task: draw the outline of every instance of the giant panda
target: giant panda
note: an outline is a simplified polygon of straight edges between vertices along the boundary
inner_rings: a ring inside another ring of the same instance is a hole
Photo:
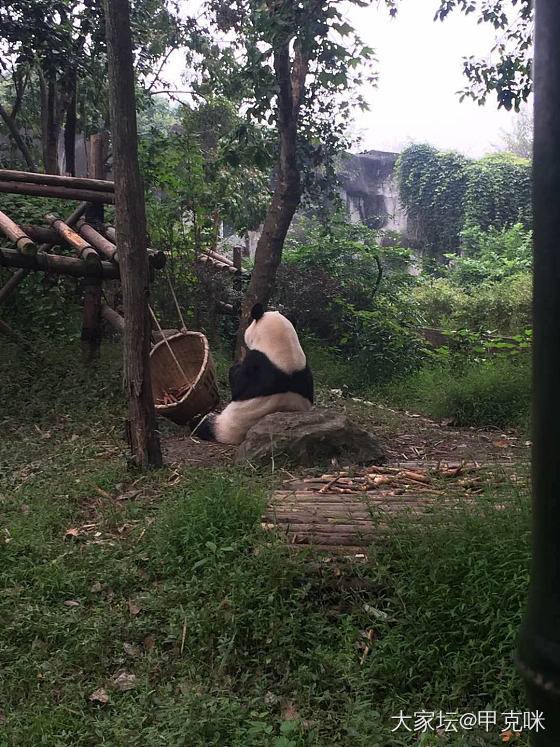
[[[202,439],[237,445],[243,441],[248,430],[267,414],[279,411],[306,411],[313,407],[313,378],[295,329],[289,320],[277,311],[264,311],[262,304],[256,304],[251,311],[252,321],[244,335],[247,353],[243,361],[235,364],[230,368],[229,377],[231,392],[231,402],[220,414],[210,413],[195,428],[193,434]]]

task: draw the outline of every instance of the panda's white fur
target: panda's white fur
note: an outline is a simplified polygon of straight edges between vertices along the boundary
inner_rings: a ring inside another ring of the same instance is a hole
[[[299,394],[289,392],[243,401],[232,401],[227,406],[213,421],[214,439],[219,442],[238,445],[243,441],[249,429],[265,416],[273,412],[288,411],[306,411],[312,408],[311,402]]]
[[[205,439],[237,445],[243,441],[248,430],[267,414],[280,411],[306,411],[311,409],[313,404],[313,379],[295,329],[289,320],[277,311],[263,312],[259,305],[253,308],[253,321],[246,330],[244,337],[248,352],[243,362],[234,365],[230,371],[230,381],[232,389],[232,401],[220,414],[210,413],[195,430],[195,434]]]
[[[260,319],[254,319],[247,329],[244,338],[248,350],[255,350],[261,352],[280,369],[286,373],[290,374],[298,370],[304,369],[306,365],[306,357],[300,343],[295,329],[291,322],[278,311],[266,311]]]

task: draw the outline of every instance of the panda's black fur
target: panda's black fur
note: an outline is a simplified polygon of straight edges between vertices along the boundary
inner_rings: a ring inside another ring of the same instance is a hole
[[[231,393],[231,402],[221,414],[211,413],[194,428],[194,435],[202,439],[233,443],[241,443],[248,429],[267,414],[277,411],[297,411],[310,409],[313,404],[313,378],[295,330],[289,321],[277,312],[265,312],[261,304],[253,306],[251,314],[253,321],[245,333],[245,339],[248,350],[244,360],[230,367],[229,378]]]

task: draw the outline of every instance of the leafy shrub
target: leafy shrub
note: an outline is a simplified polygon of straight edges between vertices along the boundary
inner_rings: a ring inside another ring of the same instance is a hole
[[[343,359],[350,362],[353,375],[361,387],[388,380],[396,373],[403,375],[417,368],[424,352],[414,329],[418,322],[417,305],[409,292],[415,280],[408,272],[409,252],[399,247],[384,248],[378,245],[376,232],[359,223],[350,224],[336,215],[326,226],[309,220],[301,240],[289,242],[285,254],[285,263],[279,270],[276,297],[278,304],[301,331],[309,333]]]
[[[451,417],[458,426],[493,426],[502,427],[526,425],[530,409],[531,376],[529,362],[524,357],[518,361],[501,358],[494,360],[490,359],[469,365],[461,373],[448,366],[426,366],[393,388],[388,394],[392,401],[397,401],[400,405],[417,409],[435,419]]]
[[[471,290],[468,301],[456,318],[459,325],[464,326],[472,330],[497,330],[503,333],[516,333],[532,326],[532,276],[526,273],[505,278],[499,282],[491,283],[485,283],[478,287]]]
[[[478,225],[470,224],[461,233],[461,256],[445,255],[452,261],[447,272],[453,283],[467,289],[471,286],[487,281],[497,281],[521,273],[529,273],[532,268],[532,232],[524,229],[520,222],[509,228],[498,230],[493,228],[483,231]]]
[[[427,278],[415,287],[412,294],[419,306],[419,313],[425,325],[437,327],[454,326],[455,320],[462,314],[470,299],[464,291],[452,284],[448,278]]]

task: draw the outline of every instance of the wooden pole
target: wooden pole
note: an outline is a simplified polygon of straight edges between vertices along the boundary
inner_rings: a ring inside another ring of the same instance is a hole
[[[102,303],[101,308],[101,315],[113,329],[123,335],[124,329],[124,318],[116,311],[106,304]]]
[[[118,263],[118,253],[115,244],[110,241],[103,236],[89,224],[83,222],[78,225],[78,232],[108,260]]]
[[[15,223],[4,213],[0,211],[0,229],[15,245],[18,251],[24,254],[32,256],[36,254],[38,250],[37,246],[23,231],[19,226]]]
[[[71,245],[75,250],[79,258],[84,260],[87,264],[94,265],[99,265],[101,261],[99,256],[95,249],[64,222],[52,214],[45,214],[45,219],[57,232],[63,239],[67,243]]]
[[[137,465],[143,468],[162,465],[161,449],[156,424],[149,363],[150,339],[148,261],[146,249],[146,228],[143,186],[138,163],[135,88],[129,9],[128,0],[104,0],[109,80],[109,96],[116,206],[117,240],[120,264],[124,314],[123,355],[123,379],[129,402],[130,434],[132,451]]]
[[[102,281],[98,278],[90,278],[85,281],[84,287],[82,317],[81,342],[84,361],[88,363],[99,355],[102,333],[101,315],[102,293]],[[88,176],[93,180],[101,180],[104,175],[104,140],[101,134],[90,135],[90,148],[88,162]],[[103,203],[89,202],[85,214],[87,220],[97,221],[102,225],[104,217],[104,208]]]
[[[165,266],[167,259],[165,252],[161,250],[155,250],[151,248],[146,249],[151,266],[156,269],[161,269]],[[114,227],[110,225],[104,225],[103,230],[108,239],[114,244],[116,244],[116,231]]]
[[[557,85],[560,75],[560,6],[556,0],[536,0],[535,7],[533,205],[534,226],[533,338],[533,407],[532,428],[533,544],[531,577],[527,609],[521,629],[517,657],[519,668],[525,680],[530,707],[543,713],[544,729],[531,731],[531,744],[537,747],[557,747],[560,739],[560,546],[558,540],[558,529],[560,525],[560,390],[558,374],[560,367],[560,296],[559,283],[560,187],[560,141],[558,127],[560,120],[560,92]]]
[[[4,303],[11,294],[24,279],[29,274],[30,270],[22,269],[18,269],[14,274],[5,284],[0,290],[0,305]],[[65,222],[71,226],[81,217],[86,208],[86,203],[81,202],[77,207],[68,217]],[[39,248],[39,253],[44,252],[49,252],[53,246],[49,243],[44,243]]]
[[[23,268],[32,271],[38,270],[58,274],[63,274],[76,277],[97,277],[107,279],[119,279],[119,267],[113,263],[102,261],[97,265],[89,264],[81,259],[41,252],[34,256],[24,255],[14,249],[0,248],[0,266]]]
[[[34,241],[39,243],[52,245],[60,242],[60,237],[55,230],[50,227],[26,224],[19,224],[22,231]]]
[[[115,195],[111,192],[103,192],[90,189],[72,188],[51,185],[47,185],[19,182],[4,182],[0,181],[0,192],[8,193],[57,198],[68,200],[91,201],[113,204],[115,200]]]
[[[87,178],[30,172],[12,170],[4,169],[0,169],[0,182],[14,182],[63,187],[75,189],[83,189],[109,193],[114,192],[114,182],[100,178]],[[92,135],[90,139],[103,139],[103,135]]]

